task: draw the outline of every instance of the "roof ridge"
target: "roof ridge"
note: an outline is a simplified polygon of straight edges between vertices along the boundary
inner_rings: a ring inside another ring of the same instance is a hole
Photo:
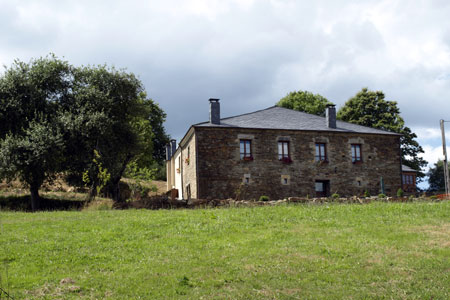
[[[236,115],[224,118],[220,118],[221,121],[233,118],[239,117],[256,113],[267,110],[277,107],[278,106],[274,105],[264,109],[262,109],[255,111],[238,115]],[[193,124],[193,126],[197,125],[206,124],[204,123],[209,123],[209,121],[203,121],[205,122],[196,123],[198,124]]]

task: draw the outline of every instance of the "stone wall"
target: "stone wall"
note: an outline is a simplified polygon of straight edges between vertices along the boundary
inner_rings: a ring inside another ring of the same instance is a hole
[[[182,166],[183,196],[185,199],[192,198],[197,198],[197,189],[196,166],[196,154],[195,131],[188,139],[184,145],[183,143],[182,150],[182,161],[183,159]],[[188,187],[190,190],[190,198],[189,194]]]
[[[315,180],[329,180],[329,193],[336,193],[342,196],[362,195],[366,190],[372,195],[380,194],[380,178],[383,178],[386,194],[394,196],[401,185],[401,166],[399,136],[387,135],[341,133],[329,132],[276,130],[196,127],[198,170],[198,198],[230,198],[257,199],[262,195],[266,195],[273,199],[280,199],[292,196],[315,196]],[[245,161],[240,159],[239,143],[240,139],[251,139],[253,160]],[[278,159],[278,140],[289,140],[291,163],[284,163]],[[315,142],[326,143],[328,162],[320,163],[315,161]],[[351,161],[351,144],[361,144],[363,162],[356,164]]]

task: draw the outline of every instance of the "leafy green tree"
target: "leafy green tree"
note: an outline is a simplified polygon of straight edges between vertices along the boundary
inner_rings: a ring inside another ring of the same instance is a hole
[[[116,201],[120,200],[119,182],[127,165],[133,161],[143,166],[154,165],[155,161],[163,160],[164,144],[168,139],[163,126],[165,115],[158,105],[147,97],[142,82],[131,73],[104,66],[73,67],[68,62],[59,60],[53,54],[46,57],[32,60],[28,63],[17,61],[0,76],[0,178],[14,179],[19,178],[30,186],[33,210],[39,207],[39,188],[45,180],[49,180],[58,172],[63,172],[71,183],[83,186],[83,179],[89,178],[92,194],[96,193],[98,186],[106,184],[107,193]],[[99,181],[99,171],[109,175],[107,182]],[[155,150],[155,143],[160,149]]]
[[[337,118],[344,121],[361,125],[398,133],[403,135],[400,139],[402,158],[402,163],[418,171],[417,175],[419,179],[425,176],[421,169],[428,164],[425,160],[418,155],[424,152],[423,149],[416,140],[417,136],[409,127],[406,127],[403,119],[400,115],[400,111],[397,105],[397,102],[385,100],[385,94],[381,91],[371,91],[366,88],[364,88],[344,104],[339,110],[337,114]]]
[[[119,183],[128,164],[134,159],[140,155],[153,152],[152,137],[152,131],[150,123],[150,116],[151,112],[147,107],[144,89],[141,82],[131,73],[104,66],[78,68],[76,75],[77,83],[74,89],[73,103],[67,103],[65,110],[66,114],[64,120],[67,129],[66,133],[67,141],[67,156],[72,158],[68,163],[68,179],[73,183],[78,183],[83,174],[88,170],[91,186],[91,196],[95,194],[99,183],[97,165],[92,163],[94,159],[98,160],[111,176],[106,186],[107,193],[116,201],[121,201],[120,196]],[[93,157],[94,153],[98,153],[98,158]]]
[[[434,167],[431,167],[427,173],[429,185],[429,190],[432,191],[444,191],[445,189],[444,168],[444,161],[440,160],[438,160],[438,162],[434,164]],[[450,171],[450,164],[448,164],[448,167]]]
[[[10,180],[19,178],[30,187],[32,210],[39,209],[40,199],[38,191],[43,182],[52,178],[55,173],[61,170],[64,145],[61,130],[59,103],[71,97],[73,82],[73,69],[67,62],[58,60],[55,56],[51,55],[44,58],[32,60],[28,63],[15,61],[10,68],[6,68],[5,72],[0,78],[0,177]]]
[[[295,91],[289,93],[276,104],[278,106],[291,109],[321,116],[325,116],[325,112],[327,104],[333,104],[324,97],[318,94],[314,94],[310,92],[306,91]]]

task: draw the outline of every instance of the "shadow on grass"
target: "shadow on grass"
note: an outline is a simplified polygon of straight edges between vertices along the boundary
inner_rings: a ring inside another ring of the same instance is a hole
[[[44,197],[40,197],[40,206],[39,211],[44,211],[67,210],[81,210],[86,202],[78,200],[52,199]],[[0,195],[0,210],[23,211],[31,211],[31,202],[30,195]]]

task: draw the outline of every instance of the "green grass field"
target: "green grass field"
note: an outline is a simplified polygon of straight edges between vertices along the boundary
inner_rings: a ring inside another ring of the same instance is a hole
[[[0,235],[1,287],[17,299],[174,299],[384,299],[450,299],[450,201],[443,202],[387,203],[374,203],[366,205],[292,205],[273,207],[183,210],[127,210],[46,212],[32,213],[0,212]]]

